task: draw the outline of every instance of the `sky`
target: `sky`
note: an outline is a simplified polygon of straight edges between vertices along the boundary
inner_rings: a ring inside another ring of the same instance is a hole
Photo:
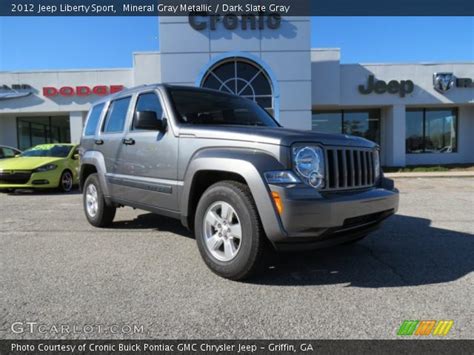
[[[157,17],[0,17],[0,71],[47,69],[112,68],[128,68],[133,66],[131,53],[143,51],[159,51],[158,36],[158,22]],[[341,62],[346,63],[427,62],[474,62],[474,17],[312,17],[312,48],[341,48]]]

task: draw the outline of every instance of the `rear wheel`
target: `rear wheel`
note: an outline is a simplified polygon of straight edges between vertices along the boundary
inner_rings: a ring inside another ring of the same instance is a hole
[[[265,238],[256,207],[250,191],[246,185],[235,181],[223,181],[213,185],[204,192],[197,206],[195,218],[195,233],[198,247],[202,257],[209,268],[218,275],[234,280],[240,280],[250,277],[257,269],[262,260],[265,246]]]
[[[61,192],[69,192],[72,190],[73,186],[73,177],[72,173],[68,170],[65,170],[61,175],[59,185],[58,187]]]
[[[83,192],[83,204],[86,217],[90,224],[97,227],[105,227],[110,225],[114,218],[116,211],[116,207],[108,206],[103,196],[97,174],[95,173],[88,176],[85,182]]]

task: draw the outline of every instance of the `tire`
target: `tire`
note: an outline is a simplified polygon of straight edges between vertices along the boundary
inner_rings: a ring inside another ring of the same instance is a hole
[[[59,191],[66,193],[71,191],[73,187],[73,176],[71,172],[72,171],[66,170],[62,172],[59,183],[58,187]]]
[[[95,173],[88,176],[84,184],[83,195],[83,205],[85,214],[87,219],[90,224],[96,227],[103,227],[110,226],[115,216],[116,208],[111,206],[108,206],[104,198],[99,181],[97,173]]]
[[[248,187],[244,184],[233,181],[223,181],[210,186],[203,194],[197,206],[195,217],[195,232],[197,244],[201,255],[204,261],[211,270],[218,275],[233,280],[242,280],[251,276],[259,267],[263,259],[266,240],[255,203]],[[223,215],[227,212],[227,218]],[[238,236],[240,229],[240,239]]]

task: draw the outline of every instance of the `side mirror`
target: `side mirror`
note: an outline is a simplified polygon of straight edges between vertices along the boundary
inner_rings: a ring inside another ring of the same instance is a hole
[[[79,160],[80,159],[80,155],[76,153],[76,155],[75,153],[72,157],[73,160]]]
[[[136,111],[134,119],[134,129],[161,131],[164,131],[166,127],[165,123],[165,119],[158,119],[156,112],[152,111]]]

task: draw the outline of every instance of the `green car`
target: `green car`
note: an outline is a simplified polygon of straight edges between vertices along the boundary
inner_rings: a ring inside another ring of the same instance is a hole
[[[0,190],[8,190],[38,188],[56,188],[64,192],[68,192],[78,183],[79,157],[77,149],[78,145],[57,143],[55,144],[42,144],[29,149],[12,159],[5,159],[0,161]]]

